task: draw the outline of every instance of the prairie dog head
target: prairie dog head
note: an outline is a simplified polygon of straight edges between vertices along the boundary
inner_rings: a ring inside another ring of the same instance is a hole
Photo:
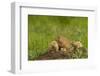
[[[79,41],[74,41],[76,42],[72,42],[72,44],[74,47],[78,49],[79,48],[83,47],[82,43]]]

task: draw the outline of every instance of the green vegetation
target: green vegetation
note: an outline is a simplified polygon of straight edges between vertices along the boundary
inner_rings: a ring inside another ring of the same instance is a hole
[[[87,47],[88,49],[88,17],[78,17],[62,16],[46,16],[32,15],[28,15],[28,60],[32,60],[38,57],[38,56],[43,54],[47,52],[48,44],[49,43],[53,40],[59,35],[61,35],[71,40],[76,41],[74,40],[78,41],[82,42],[82,43],[86,49]],[[74,55],[73,53],[73,57],[76,58],[87,58],[87,50],[84,54],[80,55],[77,55],[81,53],[77,53]]]

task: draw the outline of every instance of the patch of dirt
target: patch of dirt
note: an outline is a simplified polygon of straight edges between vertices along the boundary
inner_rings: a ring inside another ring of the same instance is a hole
[[[70,59],[72,58],[75,59],[75,58],[87,58],[87,56],[86,57],[84,57],[84,51],[86,54],[87,55],[87,52],[86,51],[87,51],[87,49],[83,47],[83,48],[80,48],[79,50],[76,50],[77,51],[73,50],[69,52],[64,52],[64,51],[54,51],[54,50],[51,50],[42,55],[41,55],[38,57],[32,60],[52,60],[52,59]],[[80,53],[77,52],[80,51],[83,52],[83,55],[81,55],[82,57],[80,57]],[[74,57],[73,54],[75,55],[76,54],[76,56]],[[77,53],[78,53],[78,54]],[[78,56],[79,55],[79,56]],[[78,56],[78,57],[77,56]]]
[[[34,60],[44,60],[57,59],[69,59],[71,55],[71,53],[66,53],[62,51],[48,51],[48,52],[42,55],[41,55]]]

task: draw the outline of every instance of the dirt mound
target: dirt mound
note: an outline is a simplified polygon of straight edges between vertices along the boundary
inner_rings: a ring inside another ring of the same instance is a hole
[[[85,56],[85,52],[88,50],[86,48],[80,48],[79,50],[74,50],[72,52],[63,52],[63,51],[49,51],[44,54],[40,55],[40,56],[32,60],[53,60],[53,59],[77,59],[77,58],[87,58],[87,56]],[[86,54],[86,55],[88,55]],[[85,56],[85,57],[84,56]]]
[[[57,59],[69,59],[71,55],[71,53],[68,54],[61,51],[56,52],[58,51],[48,51],[48,52],[42,55],[41,55],[34,60],[44,60]]]

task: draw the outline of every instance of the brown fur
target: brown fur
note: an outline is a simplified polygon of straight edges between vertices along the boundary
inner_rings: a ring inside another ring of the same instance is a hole
[[[63,48],[63,51],[69,51],[71,45],[71,41],[66,38],[62,36],[58,36],[58,38],[56,40],[58,44],[59,48],[59,50],[62,50]]]

